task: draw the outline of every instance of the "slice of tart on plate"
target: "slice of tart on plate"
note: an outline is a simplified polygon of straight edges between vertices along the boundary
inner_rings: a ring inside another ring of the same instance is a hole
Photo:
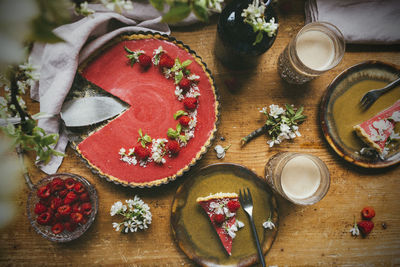
[[[196,199],[197,203],[201,206],[208,216],[214,229],[219,237],[222,244],[228,254],[231,255],[232,247],[232,242],[236,235],[236,231],[244,226],[243,222],[236,219],[236,211],[240,208],[240,204],[238,200],[238,195],[235,193],[217,193],[204,197],[200,197]]]
[[[374,149],[378,152],[381,157],[385,157],[389,153],[391,142],[400,139],[399,133],[395,132],[396,123],[400,122],[400,100],[399,100],[393,104],[393,105],[386,109],[369,119],[353,127],[357,135],[370,147]]]

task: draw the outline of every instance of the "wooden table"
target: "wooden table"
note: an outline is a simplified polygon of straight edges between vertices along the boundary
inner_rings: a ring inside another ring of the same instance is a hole
[[[304,23],[304,1],[295,1],[290,8],[278,11],[280,23],[279,34],[272,48],[263,55],[261,63],[254,71],[232,71],[222,66],[213,53],[216,36],[216,18],[210,24],[174,29],[171,35],[187,44],[200,55],[208,65],[216,80],[221,100],[221,119],[215,144],[232,145],[223,160],[218,160],[214,151],[210,150],[194,169],[218,162],[231,162],[245,165],[260,176],[264,176],[264,166],[270,157],[280,151],[291,151],[311,153],[321,158],[328,166],[331,176],[330,190],[324,199],[315,205],[306,207],[295,206],[278,197],[280,213],[279,231],[276,240],[266,258],[267,265],[289,266],[320,265],[364,265],[387,266],[400,265],[400,170],[398,166],[387,170],[377,171],[359,169],[347,164],[329,148],[322,135],[318,118],[319,104],[325,89],[335,76],[348,67],[365,60],[375,59],[400,65],[399,47],[348,46],[342,62],[334,69],[304,86],[291,86],[284,83],[277,74],[277,60],[280,53]],[[18,207],[18,214],[11,226],[0,230],[0,265],[106,265],[163,266],[192,265],[176,245],[171,234],[170,217],[171,202],[178,186],[186,179],[190,179],[190,173],[167,185],[151,189],[131,189],[110,183],[92,174],[74,153],[72,149],[68,148],[67,155],[59,171],[75,173],[85,177],[96,186],[100,199],[97,219],[85,235],[78,240],[65,244],[54,244],[38,236],[28,222],[25,209],[28,190],[21,176],[21,187],[14,200]],[[263,121],[258,109],[273,104],[293,103],[297,106],[303,105],[308,118],[300,128],[302,136],[291,142],[286,141],[277,147],[269,148],[266,144],[267,139],[264,135],[256,139],[242,149],[239,144],[240,138],[262,125]],[[108,213],[114,201],[132,198],[137,193],[151,207],[153,221],[148,231],[126,235],[115,232],[112,227],[113,218]],[[367,205],[374,206],[377,215],[374,220],[376,226],[368,238],[352,237],[349,232],[355,214],[358,218],[360,210]],[[28,169],[35,182],[46,175],[31,164]],[[223,82],[233,77],[238,80],[237,90],[230,90]],[[38,104],[28,101],[28,106],[33,112],[38,110]],[[33,156],[29,155],[27,159],[33,163]],[[384,222],[388,228],[381,227]],[[225,141],[219,139],[223,136]]]

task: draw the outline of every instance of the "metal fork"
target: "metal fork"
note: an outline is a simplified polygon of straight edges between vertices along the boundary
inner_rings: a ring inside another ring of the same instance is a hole
[[[241,190],[239,190],[239,200],[241,205],[243,209],[246,213],[250,221],[253,234],[256,242],[258,254],[261,263],[263,267],[266,267],[265,262],[263,254],[261,248],[260,243],[257,232],[255,227],[253,218],[252,214],[253,210],[253,203],[251,194],[249,188],[247,188],[247,195],[245,189],[243,189],[243,195]]]
[[[400,78],[398,78],[384,87],[380,89],[371,90],[368,92],[361,98],[360,103],[362,107],[362,108],[367,109],[383,94],[394,88],[398,85],[400,84]]]

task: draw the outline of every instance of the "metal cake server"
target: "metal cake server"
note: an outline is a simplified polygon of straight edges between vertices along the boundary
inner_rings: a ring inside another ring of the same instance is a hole
[[[95,124],[113,117],[117,115],[122,113],[127,107],[117,100],[111,97],[105,96],[89,96],[68,101],[63,104],[62,109],[60,113],[62,119],[67,127],[80,127]]]

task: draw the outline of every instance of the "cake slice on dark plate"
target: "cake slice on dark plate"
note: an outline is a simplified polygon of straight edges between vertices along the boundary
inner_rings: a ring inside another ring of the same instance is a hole
[[[400,122],[400,100],[399,100],[393,104],[393,105],[379,113],[373,117],[353,127],[357,135],[370,147],[376,150],[380,155],[384,157],[388,152],[387,150],[389,149],[388,145],[393,141],[400,138],[398,133],[395,132],[396,123]]]
[[[232,242],[236,235],[236,231],[244,226],[242,222],[236,219],[236,211],[240,208],[240,204],[238,200],[238,195],[235,193],[217,193],[204,197],[200,197],[196,199],[197,203],[201,206],[208,216],[210,220],[212,225],[216,232],[223,246],[228,254],[231,255],[232,247]]]

